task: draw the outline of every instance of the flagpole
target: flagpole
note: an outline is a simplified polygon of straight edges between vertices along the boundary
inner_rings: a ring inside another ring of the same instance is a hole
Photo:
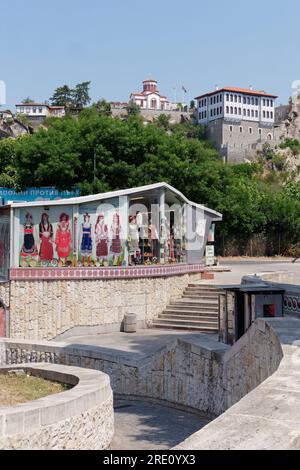
[[[174,85],[173,89],[174,95],[174,103],[178,102],[177,101],[176,88]]]

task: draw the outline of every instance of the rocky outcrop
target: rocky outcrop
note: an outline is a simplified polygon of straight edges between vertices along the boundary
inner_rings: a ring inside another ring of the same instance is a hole
[[[296,139],[300,140],[300,100],[298,99],[292,101],[292,102],[289,106],[286,119],[282,120],[279,124],[277,131],[281,140],[289,138]]]
[[[1,114],[0,116],[0,139],[3,138],[9,138],[7,137],[15,138],[27,134],[31,132],[30,127],[13,117],[1,117]]]

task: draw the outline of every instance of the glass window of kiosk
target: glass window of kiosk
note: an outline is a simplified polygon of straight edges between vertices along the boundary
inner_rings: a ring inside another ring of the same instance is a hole
[[[160,260],[159,221],[159,204],[160,196],[159,192],[154,191],[149,193],[134,195],[129,198],[128,234],[127,242],[128,252],[128,265],[147,265],[158,264]]]
[[[182,201],[175,197],[173,192],[165,192],[165,207],[161,208],[159,204],[160,198],[159,192],[146,193],[148,194],[137,195],[130,198],[129,203],[128,238],[128,264],[131,265],[143,264],[141,265],[182,263],[186,261],[183,209],[184,205]]]
[[[182,263],[186,262],[185,233],[184,226],[185,228],[184,215],[184,202],[170,191],[166,191],[165,199],[166,203],[164,214],[161,218],[161,230],[164,235],[164,231],[167,236],[162,236],[161,253],[161,262],[165,264],[176,263]]]

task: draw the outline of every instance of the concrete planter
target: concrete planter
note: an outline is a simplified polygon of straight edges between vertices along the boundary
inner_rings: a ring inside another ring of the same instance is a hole
[[[54,364],[39,363],[12,365],[0,368],[0,373],[15,368],[30,372],[30,374],[42,377],[46,379],[73,385],[72,389],[11,407],[0,407],[0,449],[14,450],[44,449],[79,449],[100,450],[108,447],[112,439],[114,431],[113,405],[112,392],[108,375],[98,371]]]

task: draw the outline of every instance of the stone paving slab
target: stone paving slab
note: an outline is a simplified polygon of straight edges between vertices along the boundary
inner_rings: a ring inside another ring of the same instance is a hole
[[[122,362],[126,359],[139,361],[151,356],[165,347],[168,343],[172,342],[176,339],[187,341],[200,345],[202,344],[205,348],[222,351],[228,347],[219,343],[217,335],[209,335],[202,333],[192,333],[188,330],[184,332],[166,330],[142,329],[134,333],[125,333],[121,332],[75,337],[70,337],[62,343],[57,342],[54,344],[61,344],[70,348],[80,348],[84,349],[88,346],[89,350],[97,352],[101,347],[101,353],[111,355],[117,356]]]

